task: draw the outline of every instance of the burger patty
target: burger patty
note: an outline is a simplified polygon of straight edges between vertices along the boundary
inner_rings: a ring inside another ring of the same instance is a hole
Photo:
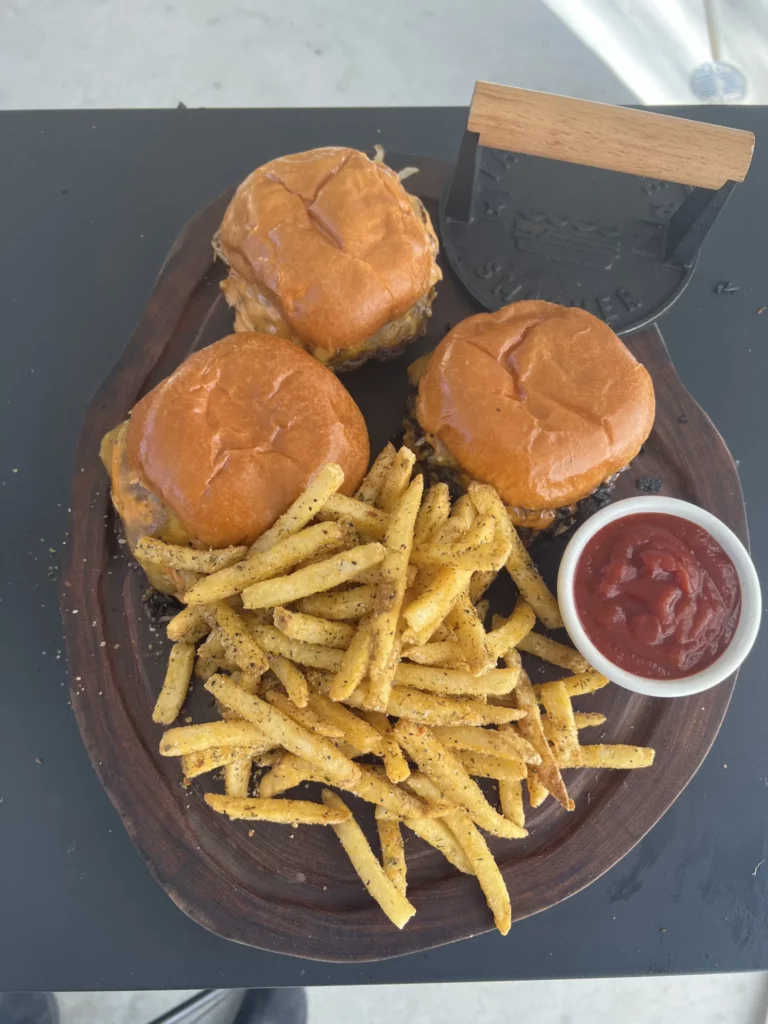
[[[612,500],[615,483],[620,473],[616,473],[596,488],[591,494],[570,505],[555,509],[531,510],[518,507],[506,506],[512,521],[527,547],[541,535],[557,536],[584,521]],[[403,423],[403,443],[415,453],[428,485],[441,482],[448,486],[453,500],[465,493],[472,478],[460,469],[445,446],[439,439],[428,436],[415,417],[416,392],[409,399]]]
[[[387,323],[360,344],[343,350],[332,351],[308,344],[291,330],[276,308],[256,285],[252,285],[231,269],[229,275],[222,283],[221,287],[227,302],[235,311],[235,332],[247,331],[274,334],[286,338],[307,351],[330,369],[341,372],[358,368],[371,357],[381,360],[388,360],[401,354],[408,345],[425,333],[436,291],[433,287],[402,316]]]

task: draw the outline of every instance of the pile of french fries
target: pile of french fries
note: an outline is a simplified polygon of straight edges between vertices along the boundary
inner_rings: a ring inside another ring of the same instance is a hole
[[[575,650],[533,629],[537,619],[549,630],[563,626],[558,607],[519,538],[495,489],[476,482],[452,506],[446,485],[438,483],[424,492],[423,476],[414,474],[414,453],[389,446],[382,451],[354,498],[340,494],[344,474],[337,465],[327,465],[283,516],[251,546],[203,551],[145,538],[138,543],[141,558],[177,570],[187,585],[184,609],[167,624],[172,646],[165,680],[154,710],[154,721],[170,727],[178,718],[194,676],[216,700],[219,721],[177,726],[164,731],[159,753],[180,758],[184,782],[223,768],[224,793],[205,793],[207,805],[232,819],[331,826],[367,889],[396,926],[402,928],[416,911],[408,900],[403,825],[440,852],[456,869],[477,877],[500,932],[508,933],[512,910],[505,882],[482,832],[514,840],[526,837],[523,782],[532,808],[551,795],[568,811],[574,808],[561,773],[568,768],[640,768],[653,763],[653,749],[623,745],[581,744],[578,731],[605,723],[604,715],[573,710],[572,700],[608,684]],[[485,590],[504,567],[518,586],[519,598],[507,619],[496,616],[487,631]],[[381,853],[378,858],[338,790],[374,804]],[[522,666],[520,652],[527,652],[566,670],[562,679],[533,686]],[[322,783],[322,803],[282,796],[306,781]]]

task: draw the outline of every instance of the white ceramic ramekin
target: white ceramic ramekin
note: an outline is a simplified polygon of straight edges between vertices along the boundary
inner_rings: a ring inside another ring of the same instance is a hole
[[[619,501],[609,505],[592,516],[575,532],[564,553],[559,570],[557,587],[559,604],[566,629],[575,646],[593,667],[619,685],[641,694],[665,697],[687,696],[710,688],[723,681],[735,672],[747,656],[756,638],[762,614],[761,590],[755,567],[745,547],[728,527],[713,515],[693,504],[677,499],[660,496],[644,496]],[[738,626],[730,643],[717,660],[705,669],[680,679],[665,680],[649,679],[624,670],[605,657],[594,645],[582,626],[574,601],[573,584],[576,567],[587,543],[605,525],[618,519],[638,513],[661,513],[683,518],[703,528],[719,543],[736,567],[741,589],[741,611]]]

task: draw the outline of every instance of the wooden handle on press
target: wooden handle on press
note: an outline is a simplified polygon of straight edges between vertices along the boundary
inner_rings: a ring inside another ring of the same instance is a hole
[[[743,181],[750,165],[755,137],[751,132],[644,111],[483,82],[476,82],[467,128],[479,134],[480,145],[717,190],[728,180]]]

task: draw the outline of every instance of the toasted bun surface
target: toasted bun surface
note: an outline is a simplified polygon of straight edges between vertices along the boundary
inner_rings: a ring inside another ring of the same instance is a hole
[[[420,382],[416,412],[421,427],[444,444],[459,467],[474,478],[493,484],[507,504],[530,509],[558,508],[584,498],[636,455],[652,428],[655,408],[654,389],[649,375],[608,326],[586,311],[542,301],[521,301],[493,313],[473,316],[456,325],[437,347]]]
[[[290,342],[269,335],[241,333],[223,339],[193,355],[136,405],[131,415],[126,438],[126,458],[145,487],[161,498],[191,537],[213,547],[252,542],[274,522],[301,493],[312,476],[327,463],[337,462],[346,474],[342,490],[349,495],[359,486],[369,461],[369,440],[363,417],[352,398],[332,373]]]
[[[424,296],[441,276],[434,259],[438,245],[428,217],[418,201],[407,194],[394,171],[353,149],[333,147],[313,150],[276,159],[255,170],[239,187],[223,218],[218,246],[233,273],[258,291],[260,299],[276,307],[275,330],[284,335],[292,334],[313,347],[331,351],[353,349],[389,322],[401,317]]]

